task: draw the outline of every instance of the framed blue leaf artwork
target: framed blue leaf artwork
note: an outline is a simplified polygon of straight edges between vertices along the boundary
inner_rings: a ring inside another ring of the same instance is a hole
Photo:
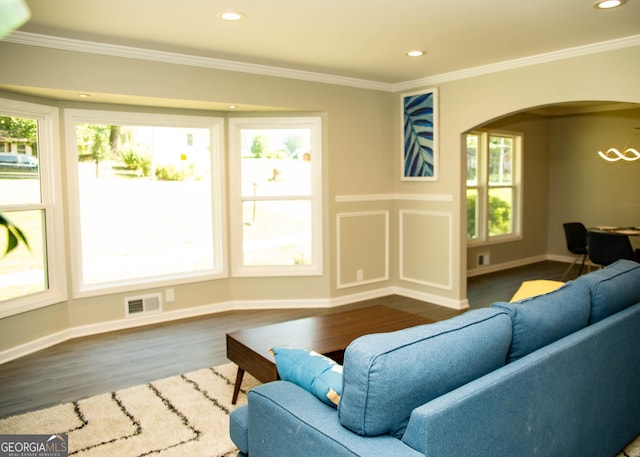
[[[438,134],[437,89],[431,89],[421,92],[402,95],[402,125],[403,129],[402,142],[402,181],[422,181],[437,180],[438,150]]]

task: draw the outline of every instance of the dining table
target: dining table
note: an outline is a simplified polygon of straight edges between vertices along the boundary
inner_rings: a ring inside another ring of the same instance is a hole
[[[634,249],[640,248],[640,224],[636,225],[627,227],[610,226],[602,225],[591,227],[587,231],[594,231],[612,233],[628,236]]]

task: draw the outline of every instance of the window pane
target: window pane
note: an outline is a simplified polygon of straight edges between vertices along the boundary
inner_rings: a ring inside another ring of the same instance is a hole
[[[241,150],[242,162],[241,166],[242,196],[246,197],[257,196],[272,196],[311,195],[311,129],[241,129]]]
[[[48,286],[45,266],[44,221],[44,211],[38,210],[14,211],[3,213],[6,218],[23,232],[29,244],[29,248],[21,244],[8,254],[2,257],[0,263],[0,301],[19,297],[30,294],[47,290]],[[4,253],[8,242],[6,230],[0,228],[0,250]]]
[[[0,117],[0,205],[12,205],[40,203],[41,199],[37,139],[37,121],[30,119],[11,117]]]
[[[277,265],[307,265],[312,263],[311,248],[311,203],[307,201],[288,201],[244,201],[242,206],[243,212],[243,245],[244,265],[252,266]]]
[[[489,236],[493,236],[509,234],[513,232],[513,219],[512,215],[514,191],[510,188],[493,188],[489,190]]]
[[[478,212],[478,195],[479,193],[477,187],[472,189],[467,189],[467,239],[476,239],[478,236],[478,226],[480,218]]]
[[[213,249],[210,165],[210,129],[184,128],[93,125],[76,125],[78,148],[78,169],[83,282],[87,285],[180,274],[213,269]]]
[[[490,136],[489,166],[489,184],[507,185],[512,183],[512,171],[513,145],[514,141],[512,137],[496,136]]]
[[[466,138],[467,138],[467,186],[473,186],[478,184],[478,159],[479,139],[479,135],[468,134]]]

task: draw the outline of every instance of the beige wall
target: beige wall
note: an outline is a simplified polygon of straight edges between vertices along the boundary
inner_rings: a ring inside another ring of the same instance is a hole
[[[515,261],[543,256],[547,255],[547,223],[549,180],[549,120],[543,117],[526,114],[516,114],[487,124],[485,127],[505,131],[523,133],[523,139],[522,190],[523,194],[522,215],[522,240],[486,246],[470,247],[467,251],[467,269],[482,271],[477,265],[477,256],[481,253],[490,253],[490,262],[488,266],[504,264]]]
[[[465,306],[467,254],[465,236],[464,162],[461,145],[461,134],[478,125],[533,106],[573,100],[614,100],[640,102],[636,75],[640,73],[640,47],[573,58],[424,86],[439,88],[440,124],[440,179],[436,182],[401,182],[399,178],[400,95],[389,92],[171,64],[73,52],[0,42],[0,55],[5,67],[13,71],[0,73],[0,84],[169,99],[257,105],[324,115],[324,274],[316,278],[228,279],[175,286],[176,301],[168,309],[178,315],[198,307],[208,311],[227,306],[290,306],[331,305],[369,295],[397,292],[455,307]],[[0,353],[69,328],[71,334],[107,329],[123,320],[123,296],[131,294],[117,294],[77,300],[0,320]],[[388,215],[389,224],[386,241],[379,217],[351,217],[343,235],[347,238],[359,233],[371,251],[364,250],[361,244],[338,244],[337,214],[354,216],[361,212]],[[363,284],[339,289],[338,283],[349,283],[354,270],[373,261],[372,268],[365,267]],[[521,255],[544,253],[546,242],[537,241],[520,245]],[[542,179],[546,165],[541,158],[532,162],[537,179]],[[545,130],[530,119],[517,119],[517,123],[532,131]],[[51,104],[62,106],[93,106],[52,100]],[[602,85],[611,75],[615,68],[616,85]],[[543,204],[534,199],[527,201],[541,213]],[[527,230],[538,231],[538,220]],[[383,252],[389,246],[389,266]],[[379,276],[388,267],[388,280]],[[338,282],[337,270],[345,276]],[[543,156],[545,147],[536,145]]]
[[[467,258],[465,221],[466,217],[466,207],[463,190],[466,162],[462,160],[461,134],[479,125],[534,107],[570,101],[594,100],[640,102],[640,87],[635,80],[640,71],[640,46],[563,59],[439,84],[440,120],[441,180],[436,183],[395,183],[396,192],[419,192],[427,194],[454,193],[453,203],[430,203],[422,206],[453,213],[453,234],[457,237],[452,258],[453,270],[457,273],[451,295],[466,297],[466,262]],[[614,73],[616,82],[608,83]],[[401,101],[399,95],[396,100],[397,107]],[[400,132],[398,128],[394,134],[399,138]]]
[[[586,226],[605,225],[630,226],[640,225],[640,163],[607,163],[597,157],[596,152],[616,146],[621,150],[636,127],[640,127],[640,109],[635,109],[560,116],[551,118],[529,114],[516,114],[488,123],[486,127],[524,133],[524,173],[523,237],[522,241],[479,247],[469,247],[467,254],[467,265],[472,274],[481,273],[483,269],[476,267],[478,253],[490,253],[492,264],[505,264],[542,256],[560,260],[571,256],[566,247],[562,223],[581,220]],[[631,144],[640,147],[640,133],[634,136]],[[631,238],[635,244],[640,244],[640,239]]]
[[[0,42],[0,53],[3,63],[17,70],[0,74],[0,85],[42,87],[67,91],[127,95],[152,99],[165,99],[169,105],[175,100],[191,102],[222,102],[262,107],[259,116],[270,107],[295,113],[323,115],[324,257],[324,275],[315,277],[257,278],[234,278],[174,286],[176,301],[164,304],[165,311],[177,316],[221,309],[269,306],[331,306],[333,296],[371,293],[390,287],[391,278],[338,292],[336,272],[335,196],[342,195],[388,194],[393,189],[388,159],[392,135],[391,129],[393,94],[388,92],[270,77],[51,49]],[[60,330],[75,329],[70,333],[98,331],[124,325],[124,297],[158,290],[154,289],[69,300],[60,305],[3,319],[0,323],[0,351],[11,349]],[[138,110],[124,105],[114,106],[33,98],[3,92],[4,97],[53,105],[61,107]],[[188,110],[186,114],[225,115],[219,112]],[[379,244],[380,232],[371,232],[372,245]],[[367,271],[379,278],[379,265]],[[70,240],[66,240],[65,251],[68,259]],[[361,236],[365,242],[370,233],[365,230]],[[166,110],[160,112],[179,112],[175,109]],[[153,112],[159,108],[142,108]]]
[[[550,123],[550,166],[548,252],[554,255],[567,255],[562,222],[581,221],[588,227],[599,225],[612,225],[624,227],[640,226],[640,163],[608,163],[596,156],[598,150],[605,151],[612,147],[622,150],[636,127],[640,127],[640,109],[555,118]],[[640,129],[634,136],[630,145],[640,151]],[[639,237],[631,237],[634,244],[640,245]]]

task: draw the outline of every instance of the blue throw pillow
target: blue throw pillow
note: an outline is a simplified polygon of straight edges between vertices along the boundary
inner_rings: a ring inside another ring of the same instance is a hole
[[[325,403],[336,408],[339,403],[342,390],[342,367],[330,358],[315,352],[302,349],[280,348],[272,348],[271,351],[274,355],[278,372],[281,379],[298,385],[313,394]]]

